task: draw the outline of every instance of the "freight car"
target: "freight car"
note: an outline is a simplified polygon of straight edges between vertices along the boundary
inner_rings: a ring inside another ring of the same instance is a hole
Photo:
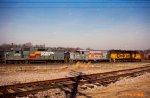
[[[141,61],[141,56],[139,52],[138,51],[134,51],[118,50],[78,50],[75,52],[65,52],[64,49],[60,49],[42,48],[18,48],[14,49],[9,50],[11,51],[0,52],[0,62],[3,63],[37,63],[42,63],[59,62],[75,62],[79,61],[86,62],[96,62],[100,61],[115,62],[119,61],[123,62],[128,61]]]

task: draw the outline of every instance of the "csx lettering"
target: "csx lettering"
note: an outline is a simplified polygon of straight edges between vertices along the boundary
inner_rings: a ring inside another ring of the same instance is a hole
[[[117,54],[117,58],[130,58],[130,54]]]
[[[118,54],[118,56],[117,54],[118,58],[124,58],[124,54]]]

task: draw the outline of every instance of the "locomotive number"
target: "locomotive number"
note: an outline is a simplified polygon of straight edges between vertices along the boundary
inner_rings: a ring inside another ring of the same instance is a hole
[[[117,54],[117,58],[130,58],[130,54]]]

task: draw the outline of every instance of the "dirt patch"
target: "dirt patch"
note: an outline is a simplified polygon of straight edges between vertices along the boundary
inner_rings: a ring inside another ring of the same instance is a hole
[[[110,84],[107,86],[94,86],[94,88],[89,88],[82,90],[84,89],[78,89],[78,93],[76,97],[77,98],[149,98],[150,94],[150,84],[149,86],[150,80],[150,73],[146,73],[140,76],[134,77],[129,77],[123,78],[120,80],[114,83]],[[66,98],[67,94],[64,90],[57,88],[59,89],[51,89],[46,91],[40,92],[34,95],[28,95],[30,96],[40,98]],[[93,85],[92,83],[91,85]]]
[[[18,65],[18,66],[16,65],[0,66],[0,85],[5,85],[12,84],[16,83],[16,81],[20,83],[31,82],[36,81],[40,81],[53,79],[62,78],[70,76],[69,73],[69,72],[73,70],[85,74],[101,73],[111,71],[117,70],[126,69],[132,68],[145,66],[150,63],[95,63],[97,64],[89,63],[81,63],[79,62],[75,64],[71,64],[55,65],[22,65],[24,66]]]
[[[85,94],[85,95],[92,96],[92,98],[149,98],[150,94],[150,84],[149,86],[150,80],[150,73],[146,73],[146,74],[136,77],[132,78],[131,77],[127,78],[124,78],[119,81],[118,81],[115,83],[111,84],[106,87],[100,86],[101,87],[97,87],[93,89],[88,89],[81,92]],[[76,98],[87,98],[84,96],[79,96]]]

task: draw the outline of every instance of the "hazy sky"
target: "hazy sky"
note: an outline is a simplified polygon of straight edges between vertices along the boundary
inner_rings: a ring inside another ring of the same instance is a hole
[[[150,1],[142,0],[82,0],[0,0],[0,44],[5,43],[15,43],[19,44],[28,42],[32,42],[34,44],[44,44],[44,42],[47,46],[56,47],[54,46],[71,47],[91,48],[96,49],[150,49]]]

